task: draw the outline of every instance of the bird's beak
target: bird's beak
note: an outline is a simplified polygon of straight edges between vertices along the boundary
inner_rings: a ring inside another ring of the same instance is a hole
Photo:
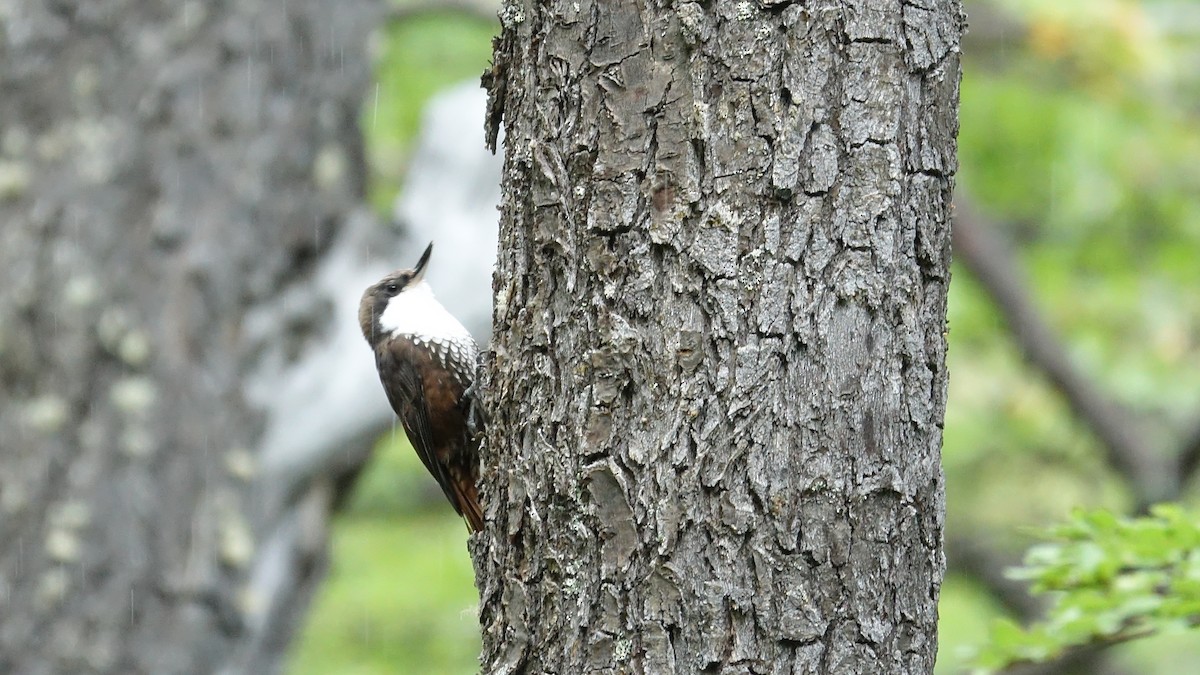
[[[431,241],[420,258],[414,269],[414,272],[411,283],[419,283],[423,278],[424,272],[431,255],[433,243]]]

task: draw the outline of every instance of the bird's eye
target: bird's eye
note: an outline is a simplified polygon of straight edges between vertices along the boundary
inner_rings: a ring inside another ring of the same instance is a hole
[[[386,292],[393,295],[399,292],[399,285],[394,282],[390,282],[384,286]]]

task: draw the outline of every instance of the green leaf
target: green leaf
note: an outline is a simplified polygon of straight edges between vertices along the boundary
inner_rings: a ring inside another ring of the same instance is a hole
[[[978,672],[991,672],[1017,663],[1044,661],[1072,648],[1129,640],[1159,632],[1179,632],[1200,624],[1200,552],[1195,544],[1200,540],[1200,517],[1175,505],[1161,505],[1151,509],[1151,516],[1128,519],[1103,510],[1076,511],[1067,522],[1043,530],[1039,536],[1044,540],[1030,548],[1021,567],[1009,571],[1009,577],[1030,581],[1032,592],[1046,594],[1051,599],[1049,611],[1041,621],[1024,628],[1005,618],[994,623],[987,643],[977,650],[974,665]]]

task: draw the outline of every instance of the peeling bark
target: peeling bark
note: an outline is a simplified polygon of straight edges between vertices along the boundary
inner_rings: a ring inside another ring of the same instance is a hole
[[[944,337],[962,17],[959,2],[525,2],[506,4],[489,85],[491,139],[504,119],[506,155],[492,360],[485,374],[491,417],[482,479],[490,529],[472,542],[481,597],[484,672],[811,673],[931,673],[935,654],[944,504],[939,458],[947,376]]]
[[[357,113],[369,76],[365,45],[377,3],[305,0],[165,3],[99,0],[77,3],[7,2],[0,15],[0,375],[0,673],[142,673],[269,672],[276,667],[297,615],[271,614],[275,606],[302,608],[319,578],[323,531],[305,541],[311,557],[301,559],[261,546],[265,533],[286,519],[297,532],[304,514],[265,504],[257,480],[263,417],[246,399],[242,381],[270,348],[294,355],[332,319],[318,301],[271,315],[290,319],[252,325],[247,319],[301,285],[335,239],[344,216],[361,204],[365,181]],[[292,581],[265,596],[250,573],[269,554]]]

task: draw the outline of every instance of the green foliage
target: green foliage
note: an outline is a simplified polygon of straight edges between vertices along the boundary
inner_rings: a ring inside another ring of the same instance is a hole
[[[334,672],[356,675],[391,675],[399,673],[475,673],[479,640],[473,572],[466,546],[466,531],[462,522],[445,503],[442,494],[413,451],[401,430],[382,438],[347,507],[335,520],[331,546],[331,571],[315,602],[291,663],[290,675],[321,675]]]
[[[951,570],[942,585],[939,603],[939,653],[937,672],[962,673],[962,665],[976,654],[975,648],[960,647],[966,645],[979,645],[986,642],[992,623],[1004,615],[1003,610],[987,591],[967,578]],[[953,652],[947,651],[946,646],[958,646]]]
[[[369,201],[381,212],[388,212],[401,184],[412,142],[418,132],[424,107],[429,98],[439,90],[460,81],[479,78],[488,65],[491,54],[491,39],[497,29],[495,25],[459,14],[420,16],[386,25],[379,34],[379,54],[376,66],[376,86],[363,104],[361,119],[372,176]]]
[[[431,478],[405,436],[397,421],[392,431],[380,439],[367,470],[363,472],[353,490],[352,496],[344,511],[344,516],[352,518],[369,517],[383,519],[400,515],[412,515],[424,511],[435,513],[445,513],[444,496],[435,481]]]
[[[1195,25],[1200,5],[1170,0],[966,0],[972,28],[965,45],[960,117],[958,198],[970,198],[1011,243],[1036,305],[1064,340],[1072,362],[1102,390],[1142,418],[1147,445],[1169,456],[1180,430],[1190,428],[1200,404],[1200,216],[1200,117],[1200,72],[1190,66],[1200,54]],[[950,289],[950,385],[944,436],[948,536],[977,536],[1003,554],[1017,554],[1025,545],[1017,533],[1031,524],[1061,522],[1074,509],[1122,511],[1130,507],[1128,489],[1104,462],[1097,442],[1041,373],[1027,365],[984,290],[959,266]],[[952,575],[942,595],[938,673],[959,673],[970,664],[963,649],[984,639],[977,630],[963,630],[999,613],[995,601]],[[994,632],[1008,654],[1026,658],[1065,647],[1077,624],[1050,619],[1028,630],[1000,622]],[[1116,651],[1129,673],[1191,673],[1187,642],[1154,636],[1151,646],[1128,645]],[[1110,625],[1122,615],[1112,608],[1105,619]],[[1084,556],[1090,547],[1060,553]],[[1145,581],[1119,576],[1121,585]],[[1063,591],[1046,588],[1052,598]]]
[[[463,524],[452,512],[424,517],[392,517],[354,516],[340,519],[333,533],[331,571],[308,617],[308,624],[296,644],[289,671],[293,675],[380,675],[477,672],[480,641],[476,613],[477,598]]]
[[[1030,581],[1034,592],[1052,599],[1046,619],[1025,629],[1009,619],[996,620],[987,644],[976,656],[976,673],[989,673],[1016,663],[1043,661],[1074,647],[1121,642],[1155,633],[1185,631],[1200,623],[1200,517],[1171,504],[1154,508],[1150,517],[1124,519],[1104,510],[1078,511],[1067,523],[1047,529],[1042,536],[1046,541],[1029,550],[1023,567],[1014,570],[1012,576]]]
[[[1160,431],[1183,425],[1200,406],[1200,292],[1200,265],[1195,264],[1200,245],[1200,123],[1187,112],[1198,100],[1164,87],[1184,77],[1185,48],[1163,39],[1170,17],[1164,3],[1076,0],[1050,4],[1031,0],[981,0],[968,4],[969,13],[986,6],[1017,26],[1010,42],[984,53],[967,52],[962,83],[959,194],[973,199],[1004,228],[1003,236],[1013,243],[1040,308],[1067,341],[1071,358],[1104,389],[1137,411],[1153,411],[1166,423],[1147,426]],[[948,490],[955,493],[955,482],[972,486],[949,509],[974,520],[1004,512],[1011,525],[1061,518],[1066,506],[1037,499],[1001,499],[1020,508],[998,510],[977,502],[977,482],[965,477],[1009,454],[1009,473],[1020,483],[1052,466],[1050,481],[1074,483],[1090,497],[1084,505],[1123,507],[1111,477],[1099,475],[1094,442],[1044,381],[1025,366],[989,301],[964,271],[956,269],[950,297],[950,398],[947,414],[945,454],[948,467],[964,470],[948,476]],[[1077,481],[1058,473],[1083,473]]]

